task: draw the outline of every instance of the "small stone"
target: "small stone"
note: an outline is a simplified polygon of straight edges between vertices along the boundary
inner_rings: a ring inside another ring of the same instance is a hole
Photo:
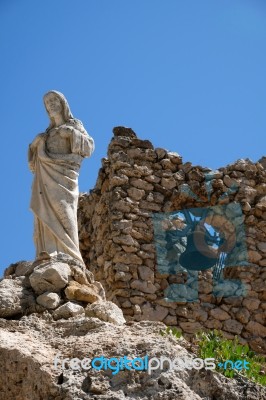
[[[58,262],[52,263],[48,262],[35,267],[33,272],[29,277],[31,285],[35,292],[39,295],[45,292],[49,291],[54,292],[58,292],[66,286],[69,280],[71,273],[70,267],[67,264]]]
[[[189,180],[202,182],[204,179],[204,174],[197,168],[193,168],[192,170],[188,172],[188,176]],[[212,180],[212,184],[214,184],[214,180]]]
[[[250,339],[248,345],[249,343],[250,348],[256,352],[257,353],[262,354],[266,354],[266,343],[265,339],[256,337],[258,338],[254,338]]]
[[[256,209],[257,208],[263,211],[266,211],[266,196],[263,196],[256,205]]]
[[[139,305],[137,304],[136,303],[133,307],[134,315],[141,315],[141,309]]]
[[[13,274],[14,276],[17,264],[12,264],[8,266],[4,271],[4,278],[12,277]]]
[[[114,243],[122,245],[131,246],[139,247],[137,246],[139,246],[138,242],[134,239],[133,239],[131,235],[127,234],[128,235],[124,235],[114,236],[113,239]]]
[[[131,282],[131,287],[140,291],[141,292],[148,293],[152,294],[156,292],[157,290],[156,286],[154,285],[150,282],[139,280],[135,280]]]
[[[232,319],[229,319],[225,321],[223,325],[223,329],[228,332],[236,334],[241,334],[243,327],[243,325],[239,322]]]
[[[213,289],[213,285],[210,283],[206,281],[200,281],[199,284],[199,289],[200,293],[202,293],[207,294],[212,293]]]
[[[124,281],[122,282],[130,281],[132,279],[132,275],[131,273],[127,273],[122,271],[120,271],[115,274],[114,279],[116,281]]]
[[[17,264],[15,271],[15,276],[19,277],[20,276],[26,276],[30,275],[33,271],[34,267],[33,263],[29,262],[21,262]]]
[[[234,187],[238,187],[239,185],[237,181],[236,180],[231,178],[227,175],[225,175],[223,179],[225,185],[229,188]]]
[[[145,281],[154,281],[154,271],[153,271],[149,268],[145,266],[139,266],[138,269],[139,274],[141,279]]]
[[[251,206],[248,202],[244,201],[242,203],[241,201],[242,210],[247,212],[250,211],[251,207]]]
[[[266,253],[266,242],[259,242],[257,245],[257,247],[261,252]]]
[[[130,212],[131,210],[131,204],[128,202],[124,200],[120,200],[118,201],[114,201],[112,204],[112,206],[113,210],[117,210],[123,212],[123,213]]]
[[[145,176],[145,180],[150,183],[159,183],[161,179],[158,177],[154,175],[150,175],[146,177]]]
[[[223,309],[217,308],[215,308],[210,310],[210,315],[216,319],[223,321],[229,319],[230,319],[230,315],[225,311],[221,310]]]
[[[110,301],[97,301],[92,304],[87,306],[85,310],[86,316],[89,317],[95,317],[100,319],[101,320],[112,323],[118,325],[122,325],[126,322],[123,315],[122,311],[117,305]]]
[[[260,302],[260,300],[256,298],[247,298],[243,300],[243,306],[247,308],[248,310],[253,311],[258,309]]]
[[[205,322],[208,318],[208,313],[205,311],[201,309],[197,309],[199,310],[194,310],[192,314],[192,318],[196,320],[196,321],[200,321]]]
[[[141,179],[131,178],[130,183],[130,184],[139,189],[143,189],[148,191],[152,191],[154,187],[153,185]]]
[[[168,178],[162,178],[161,183],[164,188],[167,189],[171,190],[172,189],[176,187],[176,180],[172,177]]]
[[[168,314],[169,310],[165,307],[163,307],[159,305],[157,305],[154,307],[149,303],[147,303],[142,306],[142,320],[157,321],[163,321]]]
[[[253,334],[258,336],[261,337],[266,337],[266,327],[257,322],[253,321],[248,321],[250,322],[246,325],[245,329]]]
[[[180,322],[179,324],[181,328],[184,332],[193,334],[198,332],[202,330],[203,328],[203,326],[198,322]]]
[[[256,189],[253,188],[245,185],[246,186],[241,186],[237,194],[236,200],[237,199],[242,199],[251,204],[252,203],[253,203],[256,196],[257,196],[257,192]]]
[[[260,162],[261,164],[266,170],[266,157],[264,156],[262,157],[258,160],[259,164]]]
[[[49,309],[53,309],[57,308],[60,303],[60,298],[58,294],[56,293],[50,292],[46,292],[37,297],[36,301],[37,303],[45,308]]]
[[[119,221],[113,221],[112,225],[114,230],[123,231],[123,233],[130,233],[130,232],[132,228],[132,221],[127,220],[123,219]]]
[[[258,322],[264,326],[266,326],[266,315],[265,313],[261,311],[262,312],[258,312],[255,314],[253,314],[253,318],[257,321],[255,322]]]
[[[138,171],[140,174],[140,176],[144,176],[146,177],[150,175],[151,173],[152,175],[153,170],[145,165],[142,165],[134,164],[134,170]]]
[[[120,186],[124,186],[123,185],[128,183],[129,178],[125,175],[115,176],[117,175],[113,176],[110,180],[110,187]]]
[[[161,210],[161,206],[159,204],[152,202],[142,200],[140,203],[140,208],[150,211],[157,211],[157,212]]]
[[[141,189],[139,189],[132,187],[133,188],[129,188],[127,191],[128,194],[132,199],[137,201],[142,199],[145,195],[145,190]]]
[[[167,154],[169,158],[173,164],[182,164],[182,155],[181,157],[178,153],[174,152],[168,152]]]
[[[89,303],[92,303],[101,299],[98,288],[95,285],[96,282],[92,284],[85,285],[79,284],[79,283],[75,281],[71,281],[68,286],[65,290],[66,297],[70,300],[74,300],[81,301]]]
[[[127,150],[128,157],[131,159],[139,160],[152,161],[153,163],[157,157],[155,151],[152,149],[134,148]]]
[[[250,315],[249,311],[245,308],[242,308],[238,309],[238,310],[235,315],[237,320],[243,324],[245,324],[249,321]]]
[[[176,326],[177,324],[177,317],[175,316],[168,315],[163,321],[164,324],[168,326]]]
[[[136,253],[138,250],[138,248],[133,246],[128,246],[122,245],[122,249],[127,253]]]
[[[160,148],[156,148],[155,151],[158,158],[158,160],[160,160],[164,158],[166,156],[167,152],[165,149]]]
[[[122,126],[116,126],[118,127],[114,127],[113,130],[114,136],[117,137],[121,136],[122,137],[135,138],[137,137],[135,133],[131,128]]]
[[[67,319],[75,316],[80,315],[84,316],[85,315],[85,311],[83,307],[75,303],[71,302],[67,302],[58,308],[54,311],[53,316],[55,320],[63,319]]]
[[[216,319],[210,319],[206,321],[205,326],[206,328],[210,329],[214,329],[221,330],[222,326],[222,322]]]
[[[175,164],[170,161],[172,160],[168,159],[164,159],[162,160],[161,160],[160,164],[161,164],[164,170],[170,170],[174,172],[175,172],[177,168]]]
[[[132,303],[128,300],[124,301],[122,304],[121,302],[121,307],[124,308],[131,308],[132,307]]]
[[[249,258],[250,262],[255,264],[259,262],[262,258],[262,257],[259,252],[253,250],[249,250],[248,253]]]
[[[224,302],[227,304],[237,307],[241,306],[243,298],[238,296],[232,296],[224,298]]]
[[[115,254],[113,261],[115,263],[133,264],[141,265],[142,263],[142,259],[136,255],[134,254],[130,254],[128,253],[126,254],[122,252],[119,252]]]
[[[132,296],[134,297],[130,297],[130,299],[131,303],[137,305],[142,304],[146,301],[144,297],[138,296]]]

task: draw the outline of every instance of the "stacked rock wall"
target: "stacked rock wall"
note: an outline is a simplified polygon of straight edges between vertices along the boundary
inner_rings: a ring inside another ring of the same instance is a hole
[[[107,299],[113,301],[122,308],[125,318],[129,320],[156,320],[181,328],[186,337],[204,328],[222,330],[228,338],[233,338],[235,334],[239,335],[243,343],[247,341],[255,351],[266,353],[265,339],[266,335],[265,319],[266,309],[266,182],[265,157],[256,163],[246,160],[239,160],[233,164],[215,171],[188,163],[184,163],[178,154],[154,147],[148,140],[140,140],[130,128],[117,127],[108,149],[108,158],[103,159],[96,186],[89,194],[81,194],[78,214],[79,224],[80,246],[85,263],[95,276],[96,280],[102,283],[106,291]],[[225,271],[228,277],[241,279],[247,289],[245,296],[218,297],[213,295],[212,280],[212,271],[208,270],[199,274],[199,301],[189,302],[169,302],[164,299],[164,292],[170,285],[178,282],[178,275],[158,272],[154,240],[153,213],[168,212],[191,207],[196,208],[227,204],[236,202],[241,205],[244,221],[246,241],[250,266],[229,268]],[[205,176],[212,173],[212,190],[206,193]]]

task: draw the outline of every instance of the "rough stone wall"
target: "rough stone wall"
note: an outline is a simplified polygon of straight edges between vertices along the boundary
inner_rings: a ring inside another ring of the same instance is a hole
[[[182,156],[159,148],[155,149],[150,141],[137,138],[136,134],[129,128],[117,127],[108,149],[108,158],[103,160],[95,188],[90,193],[81,195],[78,214],[80,234],[80,247],[87,266],[95,275],[95,279],[101,282],[106,289],[107,299],[113,301],[122,308],[126,320],[156,320],[181,328],[187,338],[202,328],[222,330],[228,338],[233,338],[236,333],[243,343],[248,342],[255,351],[266,353],[265,339],[266,335],[266,290],[265,286],[266,272],[266,185],[265,156],[257,164],[247,160],[239,160],[233,164],[212,172],[214,176],[211,195],[207,197],[204,182],[204,176],[210,169],[182,162]],[[182,303],[164,301],[164,290],[179,279],[176,275],[159,273],[157,267],[151,213],[172,211],[192,207],[204,207],[230,203],[234,201],[240,202],[244,216],[249,261],[254,265],[247,267],[226,268],[227,276],[236,277],[246,284],[248,291],[247,296],[215,297],[212,293],[212,272],[208,270],[199,274],[199,302]],[[185,193],[184,185],[196,194],[195,199]],[[238,185],[238,191],[230,193],[229,188]]]

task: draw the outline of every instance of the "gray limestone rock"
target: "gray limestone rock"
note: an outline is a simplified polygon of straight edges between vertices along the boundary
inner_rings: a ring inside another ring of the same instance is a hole
[[[60,298],[58,294],[56,293],[50,292],[46,292],[38,296],[36,300],[38,304],[42,306],[47,309],[54,309],[58,307],[60,303]]]
[[[14,279],[3,279],[0,283],[0,317],[3,318],[11,317],[22,314],[24,312],[29,308],[34,307],[35,301],[33,294],[23,286],[23,280],[18,278]]]
[[[123,314],[120,308],[115,304],[110,301],[97,301],[87,306],[85,310],[86,316],[91,317],[96,317],[104,321],[112,323],[116,325],[122,325],[126,322],[124,318]]]
[[[74,303],[69,301],[58,308],[54,311],[53,316],[55,320],[63,319],[67,319],[76,316],[84,316],[85,312],[83,307],[78,304]]]
[[[36,267],[33,272],[29,277],[31,285],[34,290],[37,294],[41,294],[48,291],[58,292],[66,286],[69,280],[71,273],[70,267],[67,264],[58,262],[52,263],[48,262]]]

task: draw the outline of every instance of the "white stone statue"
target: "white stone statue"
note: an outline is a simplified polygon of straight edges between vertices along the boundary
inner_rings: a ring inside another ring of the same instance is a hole
[[[34,174],[31,203],[30,207],[34,214],[34,238],[37,259],[43,251],[51,256],[56,256],[59,252],[64,253],[84,263],[79,248],[77,218],[78,192],[78,179],[80,166],[84,157],[89,157],[94,150],[94,141],[88,134],[80,121],[74,118],[64,95],[56,91],[49,91],[44,97],[44,104],[50,119],[50,124],[45,133],[38,134],[30,145],[28,154],[29,168]]]

